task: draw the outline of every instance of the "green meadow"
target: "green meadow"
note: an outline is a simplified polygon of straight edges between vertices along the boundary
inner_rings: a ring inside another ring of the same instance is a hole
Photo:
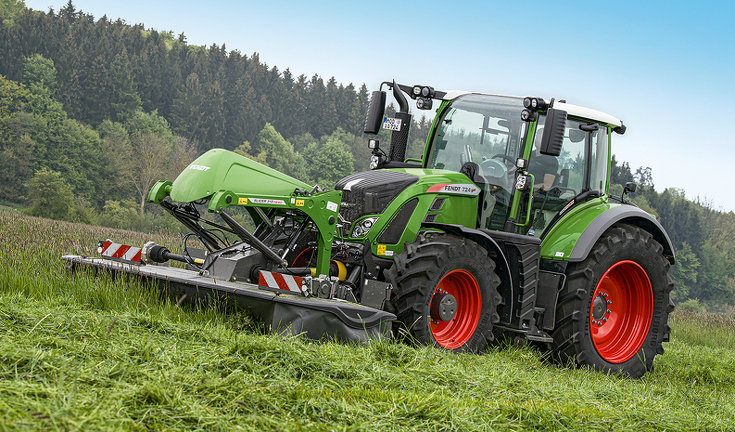
[[[30,217],[13,212],[0,212],[0,430],[168,431],[177,430],[225,431],[232,430],[271,431],[481,431],[510,430],[648,431],[735,430],[735,317],[675,311],[671,318],[672,338],[655,362],[655,371],[638,380],[608,375],[549,362],[543,352],[527,346],[500,344],[479,355],[450,353],[434,348],[414,347],[391,340],[352,345],[269,334],[244,312],[182,305],[164,298],[151,286],[127,277],[112,278],[87,271],[68,272],[59,256],[67,254],[94,255],[97,241],[105,238],[140,245],[151,239],[176,251],[179,247],[178,235],[150,235]]]

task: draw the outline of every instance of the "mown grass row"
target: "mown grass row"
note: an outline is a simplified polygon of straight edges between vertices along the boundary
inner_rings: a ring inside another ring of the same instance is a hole
[[[735,430],[735,343],[732,338],[733,321],[720,317],[674,314],[672,340],[655,363],[656,371],[637,381],[548,363],[541,353],[530,348],[510,345],[496,347],[481,355],[453,355],[434,348],[415,348],[391,341],[375,341],[361,345],[314,341],[266,334],[242,312],[178,307],[136,280],[67,272],[59,257],[64,254],[93,254],[97,240],[107,238],[138,244],[152,239],[174,250],[179,240],[172,236],[150,236],[0,213],[0,430],[280,430],[531,430]]]

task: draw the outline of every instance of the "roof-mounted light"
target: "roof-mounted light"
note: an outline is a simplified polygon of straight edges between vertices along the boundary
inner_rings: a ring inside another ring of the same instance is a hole
[[[416,107],[421,110],[430,110],[433,106],[433,100],[430,98],[418,97],[416,101]]]
[[[535,111],[541,110],[545,110],[548,108],[548,104],[541,98],[535,97],[526,97],[523,101],[525,108]]]
[[[435,89],[429,86],[416,85],[412,87],[411,96],[414,100],[420,97],[431,99],[435,97]]]
[[[621,135],[625,133],[627,129],[627,128],[621,121],[621,125],[614,128],[613,127],[613,131]]]

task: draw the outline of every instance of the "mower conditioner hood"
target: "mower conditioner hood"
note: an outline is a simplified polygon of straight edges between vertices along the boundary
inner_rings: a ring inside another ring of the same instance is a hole
[[[251,193],[261,195],[290,195],[295,189],[310,190],[311,186],[307,184],[238,154],[222,149],[212,149],[202,155],[185,168],[172,184],[170,195],[172,200],[180,202],[191,202],[206,198],[221,190],[228,190],[238,193]]]

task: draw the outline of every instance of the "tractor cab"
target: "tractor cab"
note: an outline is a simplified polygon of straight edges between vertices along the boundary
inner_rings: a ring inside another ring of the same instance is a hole
[[[602,113],[561,102],[548,104],[539,98],[523,98],[477,94],[457,94],[448,93],[438,112],[433,131],[429,138],[424,159],[425,168],[450,170],[463,173],[481,188],[477,225],[480,229],[501,230],[542,237],[558,218],[574,206],[590,198],[603,196],[606,192],[608,174],[609,132],[613,127],[622,127],[620,121]]]
[[[560,153],[556,155],[545,154],[540,151],[546,114],[539,115],[534,138],[530,147],[528,172],[534,175],[534,185],[530,202],[530,216],[522,226],[523,232],[539,237],[545,234],[556,220],[576,205],[592,198],[600,197],[606,194],[608,175],[610,139],[610,127],[605,124],[586,119],[574,118],[566,111],[569,116],[564,124]],[[521,199],[521,214],[527,212],[529,201]],[[560,110],[565,108],[571,110],[569,105],[558,103],[556,108]]]
[[[521,113],[524,109],[522,99],[509,97],[467,94],[458,97],[446,105],[437,118],[434,134],[431,136],[425,159],[426,168],[452,170],[467,175],[482,191],[479,198],[478,227],[497,230],[502,230],[510,213],[516,170],[516,160],[522,156],[529,124],[521,119]]]

